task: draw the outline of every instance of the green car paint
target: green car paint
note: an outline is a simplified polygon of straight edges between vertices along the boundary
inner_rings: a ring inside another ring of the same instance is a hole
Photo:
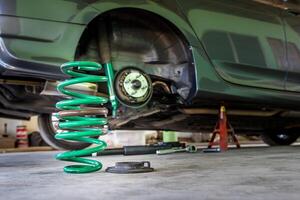
[[[232,83],[249,86],[283,90],[284,84],[285,71],[281,69],[278,65],[268,42],[268,38],[274,38],[284,41],[284,35],[283,27],[280,20],[278,10],[269,6],[259,7],[256,2],[248,1],[195,1],[189,4],[184,4],[184,0],[181,3],[186,11],[187,15],[197,34],[203,43],[219,75],[227,81]]]
[[[285,13],[286,11],[277,6],[261,3],[271,1],[239,0],[115,0],[88,0],[84,1],[74,0],[0,0],[0,5],[9,5],[0,9],[0,19],[1,31],[0,35],[7,50],[14,56],[20,59],[36,63],[46,63],[58,69],[61,63],[74,59],[78,43],[88,24],[95,18],[113,10],[125,8],[131,8],[148,11],[160,16],[176,26],[188,42],[192,51],[195,74],[194,91],[191,100],[196,101],[202,98],[216,98],[220,100],[245,99],[255,102],[259,101],[266,104],[290,102],[291,105],[299,105],[300,80],[299,65],[295,56],[289,55],[289,48],[285,49],[285,43],[290,41],[299,51],[300,45],[298,24],[299,18]],[[123,67],[114,64],[116,70]],[[13,28],[9,24],[17,24]],[[296,63],[291,68],[290,63]]]

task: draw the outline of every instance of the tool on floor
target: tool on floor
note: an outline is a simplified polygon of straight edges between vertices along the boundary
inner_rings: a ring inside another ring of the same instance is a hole
[[[158,155],[162,155],[174,153],[180,152],[184,152],[193,153],[197,152],[197,147],[193,145],[187,145],[186,148],[174,148],[161,150],[157,150],[156,153]]]
[[[221,106],[220,109],[219,115],[219,119],[215,127],[211,138],[209,142],[208,149],[212,149],[213,145],[214,145],[218,144],[219,146],[220,151],[223,152],[228,150],[228,132],[232,138],[233,142],[235,143],[237,148],[240,148],[240,145],[238,140],[236,136],[233,128],[227,119],[226,109],[225,106]],[[219,143],[215,143],[214,141],[218,133],[219,137]],[[205,152],[212,152],[208,150],[206,150],[202,151]],[[219,151],[214,151],[217,152]]]
[[[122,148],[106,149],[103,151],[97,153],[97,156],[110,155],[126,155],[124,156],[133,155],[139,155],[152,154],[156,154],[157,149],[158,150],[176,148],[185,148],[185,144],[184,143],[174,142],[166,142],[168,143],[163,142],[161,143],[151,145],[147,145],[129,146],[125,146]],[[92,156],[90,155],[85,155],[88,156]]]
[[[125,174],[132,173],[142,173],[151,172],[155,170],[152,167],[151,169],[151,165],[149,161],[143,161],[141,162],[117,162],[114,167],[109,167],[104,171],[111,173]]]
[[[185,148],[185,144],[184,143],[174,142],[163,142],[161,143],[150,145],[130,146],[125,146],[123,147],[124,151],[124,155],[137,155],[152,154],[156,154],[156,151],[159,150],[174,148]]]
[[[90,72],[98,72],[102,69],[102,65],[94,62],[76,61],[74,62],[69,62],[61,66],[61,70],[72,78],[63,82],[58,85],[58,90],[62,93],[72,98],[56,103],[56,107],[61,110],[55,115],[60,119],[57,128],[64,131],[57,133],[55,137],[59,139],[83,142],[95,144],[97,146],[86,149],[71,151],[58,154],[56,158],[60,160],[81,163],[80,165],[72,165],[64,167],[64,171],[68,173],[84,173],[93,172],[102,169],[102,164],[95,160],[85,159],[87,158],[80,158],[85,155],[90,155],[97,152],[102,151],[106,148],[107,144],[103,141],[96,138],[108,132],[107,121],[108,109],[103,106],[109,102],[111,103],[113,117],[116,115],[117,103],[112,86],[113,78],[113,69],[110,63],[104,65],[105,71],[105,76],[93,75]],[[100,83],[107,84],[110,98],[109,99],[103,96],[96,96],[89,94],[80,93],[76,91],[67,88],[68,86],[83,83]]]
[[[203,149],[202,152],[205,153],[217,153],[221,152],[221,149],[219,148],[205,148],[207,149]]]
[[[124,155],[136,155],[153,154],[157,154],[155,153],[159,150],[164,150],[174,148],[184,148],[185,146],[185,144],[177,142],[172,142],[168,143],[163,143],[155,145],[151,145],[133,146],[124,146]]]

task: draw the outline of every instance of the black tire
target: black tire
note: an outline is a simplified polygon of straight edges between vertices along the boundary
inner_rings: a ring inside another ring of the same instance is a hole
[[[72,142],[61,140],[57,140],[55,137],[56,132],[52,124],[51,117],[53,116],[50,114],[40,114],[38,118],[38,125],[40,130],[40,134],[43,139],[47,144],[56,149],[73,150],[83,149],[91,145],[92,144],[80,142]]]
[[[32,147],[45,146],[49,146],[42,138],[39,132],[35,131],[31,133],[30,133],[28,137],[29,143],[30,146]]]
[[[299,134],[296,132],[300,130],[290,129],[278,129],[280,130],[267,131],[263,134],[261,136],[262,140],[267,144],[270,146],[285,146],[290,145],[295,142],[296,142],[297,138],[298,140]]]

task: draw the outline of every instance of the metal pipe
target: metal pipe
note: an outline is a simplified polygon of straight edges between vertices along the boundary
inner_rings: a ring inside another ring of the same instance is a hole
[[[42,86],[45,84],[42,82],[28,81],[18,80],[14,80],[0,79],[0,84],[13,85],[17,85],[32,86]]]
[[[229,110],[228,112],[227,110],[227,115],[242,116],[254,116],[269,117],[273,116],[278,113],[280,112],[280,110],[266,111],[245,110],[244,110]],[[220,112],[216,109],[211,109],[193,108],[190,108],[186,109],[180,109],[179,111],[185,114],[191,115],[210,114],[214,115],[219,113]]]

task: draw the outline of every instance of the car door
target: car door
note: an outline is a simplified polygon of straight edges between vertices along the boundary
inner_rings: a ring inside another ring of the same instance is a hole
[[[282,90],[284,89],[284,80],[286,75],[287,65],[284,46],[285,37],[284,36],[283,24],[280,15],[282,11],[279,7],[279,4],[272,0],[179,0],[178,2],[185,13],[187,18],[200,40],[219,75],[227,81],[236,84],[254,87]]]
[[[287,41],[286,45],[288,57],[288,62],[289,66],[288,73],[288,77],[286,83],[286,89],[290,91],[299,92],[300,92],[300,0],[289,0],[284,3],[285,7],[284,18],[286,35],[287,37]]]

